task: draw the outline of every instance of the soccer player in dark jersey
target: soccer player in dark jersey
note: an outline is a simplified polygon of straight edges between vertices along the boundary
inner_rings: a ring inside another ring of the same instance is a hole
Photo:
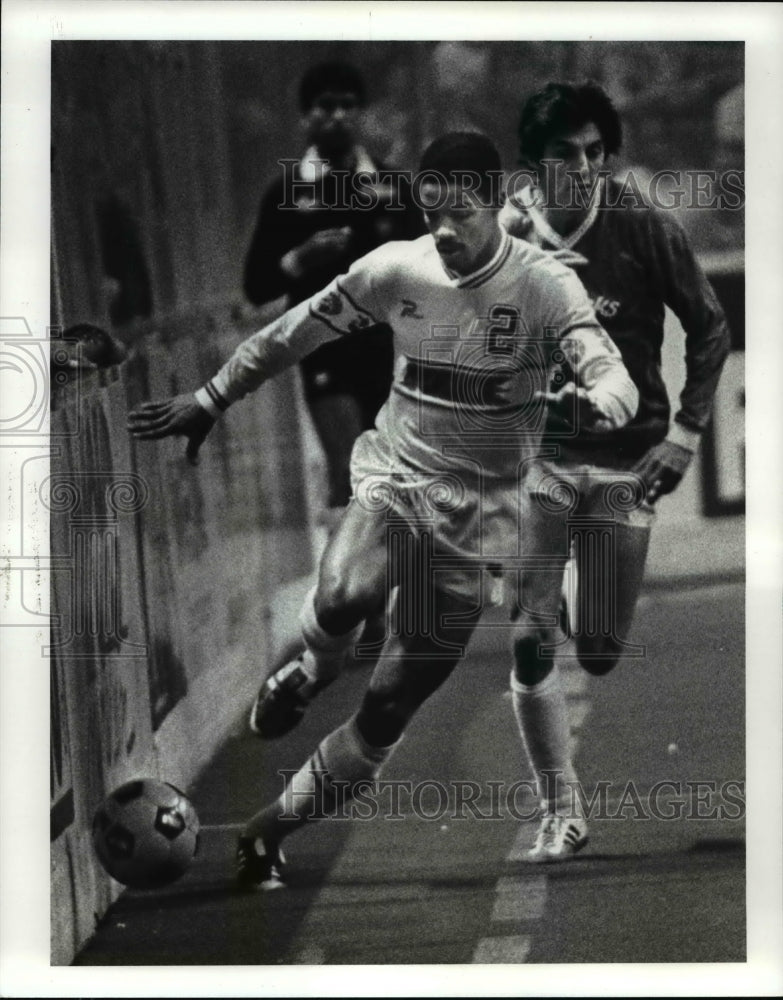
[[[217,417],[231,404],[324,343],[353,334],[370,338],[378,321],[394,324],[395,380],[374,427],[356,440],[351,465],[354,495],[320,562],[318,587],[308,596],[301,618],[307,661],[322,675],[337,668],[359,636],[364,620],[388,600],[390,581],[398,588],[397,609],[406,621],[390,632],[358,712],[326,737],[276,799],[249,819],[238,841],[238,880],[243,887],[274,888],[282,883],[280,840],[308,820],[327,814],[378,774],[416,710],[447,678],[461,658],[475,625],[482,578],[517,542],[527,505],[520,491],[521,470],[536,453],[548,411],[575,415],[600,431],[622,426],[635,412],[638,395],[617,350],[599,324],[577,276],[544,252],[505,233],[499,225],[499,153],[484,135],[452,132],[431,144],[422,156],[421,171],[444,182],[420,185],[429,235],[413,241],[390,243],[366,255],[324,289],[245,341],[214,377],[195,393],[143,405],[129,417],[130,432],[143,440],[185,434],[191,460]],[[409,543],[421,549],[412,564],[399,559],[392,524],[407,526]],[[548,392],[560,357],[571,358],[573,381]]]
[[[399,176],[372,157],[360,141],[361,115],[365,99],[365,83],[354,66],[339,61],[313,65],[300,80],[299,99],[308,146],[300,160],[287,161],[262,198],[252,241],[244,265],[244,294],[257,306],[286,296],[287,308],[310,297],[360,257],[389,240],[414,238],[424,233],[421,218]],[[350,496],[349,462],[353,443],[361,432],[371,428],[391,385],[393,353],[390,328],[384,327],[372,338],[348,338],[324,345],[300,362],[305,399],[325,454],[328,483],[327,507],[344,508]]]
[[[639,391],[638,413],[628,424],[600,436],[583,427],[568,438],[553,414],[549,427],[559,436],[543,443],[540,461],[528,482],[532,502],[525,525],[526,553],[545,560],[549,568],[525,575],[522,605],[556,621],[569,549],[569,519],[593,519],[593,540],[575,528],[574,553],[578,589],[575,642],[579,664],[592,675],[610,672],[623,654],[643,578],[657,498],[674,490],[687,469],[709,419],[713,397],[730,342],[728,329],[714,292],[696,260],[685,233],[670,213],[647,205],[618,202],[618,187],[608,176],[607,161],[621,146],[621,121],[609,97],[598,85],[551,83],[532,96],[523,107],[519,128],[521,165],[538,178],[504,206],[503,221],[506,228],[570,264],[582,280],[600,322],[616,344]],[[555,656],[556,628],[537,624],[523,613],[515,642],[512,695],[519,727],[542,792],[544,817],[530,859],[548,861],[570,857],[586,836],[584,818],[571,812],[576,777],[570,757],[568,715]],[[687,376],[674,419],[660,371],[665,305],[674,310],[685,332]],[[603,561],[599,561],[593,544],[603,530]]]

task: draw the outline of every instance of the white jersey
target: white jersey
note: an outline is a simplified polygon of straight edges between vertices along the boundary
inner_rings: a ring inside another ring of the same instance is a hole
[[[638,396],[615,346],[600,326],[578,276],[544,252],[504,233],[494,258],[474,273],[460,276],[446,269],[429,235],[410,242],[388,243],[355,262],[347,273],[244,342],[214,378],[196,396],[214,412],[214,404],[224,408],[325,342],[347,335],[373,335],[370,328],[382,322],[393,328],[395,355],[394,379],[389,399],[378,414],[373,448],[381,471],[435,473],[462,469],[480,471],[482,479],[517,480],[522,463],[537,452],[546,421],[545,404],[534,395],[547,390],[559,369],[568,370],[590,394],[603,416],[606,429],[621,426],[634,415]]]

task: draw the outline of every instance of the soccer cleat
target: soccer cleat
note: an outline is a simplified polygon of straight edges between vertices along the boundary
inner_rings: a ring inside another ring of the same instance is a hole
[[[526,859],[531,862],[546,863],[570,859],[588,843],[587,823],[580,817],[569,818],[548,812],[541,821],[535,844],[526,854]]]
[[[251,732],[263,739],[275,739],[283,736],[293,729],[302,718],[311,698],[327,684],[315,682],[305,673],[302,666],[304,654],[300,654],[297,658],[286,664],[265,680],[252,707],[249,722]]]
[[[268,891],[285,887],[284,873],[285,862],[281,849],[272,847],[259,838],[243,836],[238,838],[236,854],[236,879],[238,887],[244,890],[257,890]],[[258,852],[259,844],[263,853]]]

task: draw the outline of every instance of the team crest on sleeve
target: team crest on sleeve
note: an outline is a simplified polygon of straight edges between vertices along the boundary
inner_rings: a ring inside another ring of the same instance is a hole
[[[565,357],[572,369],[577,369],[581,362],[584,356],[585,350],[584,344],[580,341],[574,338],[564,338],[559,345]]]
[[[343,302],[339,293],[332,291],[323,296],[316,305],[315,309],[316,313],[328,316],[338,316],[343,310]]]
[[[360,305],[350,296],[346,290],[338,285],[317,298],[310,306],[310,314],[323,322],[337,333],[343,335],[357,332],[378,324],[378,320],[369,311]]]
[[[602,326],[597,326],[590,329],[593,335],[604,349],[609,353],[613,355],[617,354],[618,350],[614,342]]]

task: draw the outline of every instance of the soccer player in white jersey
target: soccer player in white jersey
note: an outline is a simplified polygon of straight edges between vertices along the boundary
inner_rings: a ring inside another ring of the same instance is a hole
[[[572,531],[577,583],[574,641],[579,664],[593,676],[608,673],[628,649],[627,641],[643,577],[656,500],[676,487],[687,468],[709,418],[713,396],[731,340],[722,310],[680,226],[670,214],[649,204],[618,202],[620,186],[606,176],[606,160],[621,147],[621,121],[607,94],[599,86],[551,83],[529,98],[522,112],[519,129],[521,166],[535,173],[538,183],[523,189],[503,207],[503,225],[573,266],[585,286],[600,321],[619,348],[641,397],[635,417],[623,426],[601,436],[584,427],[571,437],[543,438],[542,455],[550,442],[557,454],[538,463],[528,481],[531,503],[525,525],[526,552],[550,567],[525,576],[521,605],[556,621]],[[569,749],[569,722],[555,653],[564,647],[553,626],[542,626],[523,614],[515,643],[512,685],[515,713],[544,797],[544,819],[530,860],[557,860],[571,858],[585,826],[573,793],[577,779]],[[664,334],[664,305],[679,317],[686,335],[686,381],[674,420],[661,374],[661,346]],[[556,429],[557,415],[553,413],[548,430]]]
[[[449,675],[464,652],[480,609],[482,575],[518,546],[525,509],[520,485],[531,457],[536,455],[548,408],[604,431],[624,424],[634,415],[638,395],[617,351],[600,326],[576,275],[544,252],[506,234],[498,224],[500,159],[490,140],[476,133],[451,133],[432,143],[423,156],[417,186],[429,234],[412,242],[386,244],[353,264],[348,273],[243,343],[215,377],[195,393],[141,406],[129,419],[130,432],[143,440],[185,434],[191,460],[221,411],[324,342],[387,322],[394,330],[395,372],[391,394],[372,429],[359,437],[351,457],[354,496],[320,561],[318,586],[307,600],[300,619],[307,650],[297,669],[319,681],[338,670],[367,616],[382,608],[394,583],[402,626],[391,630],[358,712],[329,735],[293,777],[280,797],[250,818],[237,843],[238,880],[241,886],[271,888],[282,882],[281,839],[303,823],[329,811],[378,774],[414,712]],[[415,543],[413,563],[399,557],[407,542],[397,543],[400,524]],[[568,360],[574,381],[549,391],[554,376]]]

